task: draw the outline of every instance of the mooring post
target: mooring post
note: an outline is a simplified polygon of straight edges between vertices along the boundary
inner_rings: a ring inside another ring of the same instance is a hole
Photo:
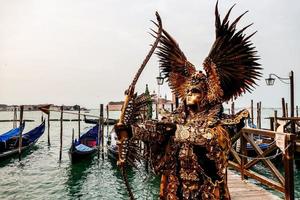
[[[78,112],[78,140],[80,137],[80,133],[81,129],[80,124],[81,126],[81,120],[80,115],[81,109],[79,105],[78,108],[79,109]]]
[[[252,124],[254,124],[254,109],[253,106],[254,108],[254,103],[252,99],[251,101],[251,110],[250,111]]]
[[[147,174],[149,171],[149,153],[148,155],[149,149],[149,143],[147,142],[145,143],[144,141],[144,152],[143,153],[145,154],[143,154],[145,158],[145,170]]]
[[[60,149],[59,156],[59,160],[61,163],[62,156],[62,152],[63,138],[62,139],[63,135],[63,111],[64,109],[62,105],[60,108],[61,113],[60,118]]]
[[[287,118],[289,116],[288,112],[289,114],[288,103],[286,103],[286,114],[285,114]]]
[[[285,199],[288,200],[293,200],[295,199],[294,194],[294,165],[293,167],[294,159],[295,147],[296,135],[294,134],[289,135],[290,138],[287,138],[285,142],[285,146],[287,147],[285,151],[284,158],[284,168],[285,174],[284,172],[285,178]]]
[[[48,146],[50,146],[50,110],[47,117],[47,124],[48,138]]]
[[[74,139],[74,135],[75,131],[73,127],[72,129],[72,140],[71,145],[73,145]]]
[[[41,116],[41,122],[43,122],[44,118],[43,113]]]
[[[234,115],[235,113],[235,109],[234,102],[232,102],[231,105],[231,115]]]
[[[22,104],[20,107],[20,123],[19,128],[20,126],[19,139],[19,146],[18,150],[19,156],[19,161],[21,161],[21,157],[22,143],[22,138],[23,126],[22,128],[23,122],[23,115],[24,107]]]
[[[276,131],[277,129],[277,116],[278,118],[277,110],[274,110],[274,114],[273,125],[273,130]]]
[[[179,105],[179,98],[176,94],[175,96],[175,108],[177,109]]]
[[[282,98],[282,117],[286,117],[286,112],[285,105],[286,107],[285,103],[285,100],[286,99]]]
[[[109,133],[109,109],[107,104],[106,106],[106,116],[107,116],[106,120],[107,134],[108,142],[112,141],[111,140],[111,137]]]
[[[257,105],[257,128],[260,129],[261,129],[261,102],[258,102]]]
[[[17,126],[17,108],[18,107],[14,106],[14,110],[13,123],[13,128],[16,128]]]
[[[172,113],[174,110],[174,105],[175,104],[171,103],[171,109]]]
[[[241,149],[241,154],[244,155],[242,158],[241,156],[241,178],[243,181],[246,177],[244,173],[244,167],[247,162],[247,158],[245,157],[243,157],[248,155],[247,154],[246,148],[247,142],[244,136],[243,130],[241,130],[240,133]]]
[[[100,146],[101,140],[101,134],[100,136],[101,132],[101,105],[100,103],[99,114],[98,129],[97,144],[98,142],[98,160],[100,157],[100,152],[101,144]]]
[[[104,108],[103,104],[100,104],[100,120],[101,124],[100,122],[99,127],[101,131],[101,141],[102,145],[101,145],[102,147],[102,151],[101,149],[102,155],[102,159],[104,159],[104,130],[103,132],[104,128]]]
[[[298,117],[299,116],[298,107],[297,105],[296,107],[296,117]]]

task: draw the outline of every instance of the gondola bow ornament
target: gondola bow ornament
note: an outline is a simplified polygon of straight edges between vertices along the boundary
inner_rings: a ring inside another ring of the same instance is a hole
[[[127,149],[129,137],[129,133],[127,129],[125,128],[130,124],[126,124],[125,115],[127,109],[130,102],[134,97],[134,94],[135,86],[141,74],[152,55],[158,45],[162,32],[162,24],[161,19],[158,13],[159,12],[156,12],[156,16],[158,24],[158,30],[156,33],[157,35],[155,41],[152,46],[146,57],[136,73],[132,82],[129,86],[129,87],[125,92],[125,97],[124,104],[123,104],[120,116],[119,121],[115,127],[118,127],[119,131],[118,132],[118,139],[117,143],[118,147],[118,155],[119,153],[117,164],[121,169],[123,178],[125,182],[127,189],[131,199],[134,199],[132,192],[131,192],[127,178],[126,172],[124,168],[126,164],[126,159]],[[156,23],[152,21],[155,25]]]

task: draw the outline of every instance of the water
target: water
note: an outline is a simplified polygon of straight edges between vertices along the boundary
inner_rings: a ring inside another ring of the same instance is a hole
[[[58,163],[59,153],[59,140],[60,122],[51,122],[51,146],[47,146],[47,128],[44,134],[30,151],[24,154],[20,163],[17,156],[0,163],[0,199],[65,199],[108,199],[128,199],[128,197],[121,175],[114,161],[109,160],[105,154],[104,160],[98,160],[96,155],[92,160],[72,165],[68,157],[68,149],[71,142],[72,128],[75,128],[75,136],[77,136],[78,122],[64,122],[63,148],[62,161]],[[128,173],[130,185],[132,186],[134,195],[138,199],[158,199],[160,178],[153,175],[148,175],[142,170],[129,169]],[[34,119],[36,122],[28,122],[24,131],[26,132],[39,124],[41,120],[41,112],[35,111],[24,113],[24,119]],[[295,176],[296,198],[300,198],[300,177],[299,168],[295,169]],[[0,119],[13,119],[13,113],[11,112],[0,112]],[[0,128],[1,133],[12,128],[12,123],[1,123]],[[60,113],[51,112],[51,118],[60,118]],[[78,117],[68,114],[64,114],[64,118],[72,119]],[[111,112],[109,118],[118,118],[118,113]],[[91,126],[81,122],[81,129],[83,130]],[[99,115],[99,111],[92,110],[91,114]],[[268,128],[268,121],[262,123]],[[273,113],[270,110],[266,113]]]
[[[63,148],[62,159],[61,163],[58,162],[59,154],[59,148],[60,122],[51,122],[51,147],[47,146],[47,128],[44,134],[39,140],[33,149],[23,155],[21,163],[18,160],[18,156],[12,158],[0,163],[0,199],[83,199],[129,199],[120,173],[114,161],[109,160],[105,154],[104,160],[98,160],[96,155],[91,161],[71,165],[68,155],[68,149],[71,142],[72,128],[75,128],[75,135],[77,135],[78,122],[64,122]],[[149,176],[142,170],[137,171],[132,169],[128,171],[129,181],[132,186],[136,199],[157,199],[159,190],[159,177]],[[24,132],[26,132],[39,124],[41,120],[41,112],[24,112],[24,119],[33,119],[37,121],[33,122],[27,122]],[[14,115],[10,112],[0,112],[0,119],[12,119]],[[3,132],[12,128],[12,123],[1,123],[0,131]],[[51,117],[55,118],[59,118],[60,113],[51,113]],[[69,114],[65,114],[63,118],[77,118]],[[81,122],[82,129],[86,129],[89,125]]]

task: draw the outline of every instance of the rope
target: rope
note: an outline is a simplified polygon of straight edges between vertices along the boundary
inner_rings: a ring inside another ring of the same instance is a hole
[[[276,154],[271,156],[265,157],[259,157],[261,158],[255,157],[251,157],[235,152],[241,157],[255,160],[266,160],[273,159],[282,154],[283,154],[283,152],[282,150],[279,154],[279,150],[278,148]],[[290,144],[283,150],[285,151],[292,145]]]

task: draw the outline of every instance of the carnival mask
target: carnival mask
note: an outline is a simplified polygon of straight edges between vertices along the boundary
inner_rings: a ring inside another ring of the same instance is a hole
[[[205,102],[202,102],[206,99],[207,91],[207,80],[205,75],[200,71],[198,71],[192,75],[191,80],[189,83],[189,85],[186,91],[186,102],[188,106],[199,105]]]

